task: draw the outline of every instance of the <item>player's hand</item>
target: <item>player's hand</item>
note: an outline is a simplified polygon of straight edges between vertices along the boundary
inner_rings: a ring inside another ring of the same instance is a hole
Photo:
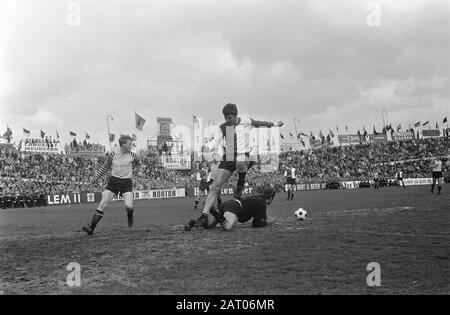
[[[282,121],[278,121],[278,127],[282,127],[284,124],[284,122]]]

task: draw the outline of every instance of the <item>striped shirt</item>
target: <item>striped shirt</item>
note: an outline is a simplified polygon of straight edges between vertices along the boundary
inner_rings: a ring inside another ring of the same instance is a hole
[[[99,170],[94,177],[95,181],[102,177],[106,175],[111,168],[111,176],[118,178],[125,179],[132,179],[132,171],[133,163],[139,163],[139,158],[137,154],[133,152],[123,153],[120,147],[114,147],[111,151],[106,154],[106,161]]]
[[[226,153],[238,154],[250,152],[250,133],[252,128],[265,127],[272,127],[275,125],[271,122],[263,121],[257,121],[251,118],[246,115],[241,115],[243,116],[239,116],[239,124],[230,126],[225,123],[221,124],[217,132],[211,142],[207,144],[210,150],[217,148],[222,141],[225,140],[225,145],[227,149]]]

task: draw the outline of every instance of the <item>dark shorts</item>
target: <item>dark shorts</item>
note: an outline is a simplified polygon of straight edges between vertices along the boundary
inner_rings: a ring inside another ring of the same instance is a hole
[[[434,179],[438,179],[443,178],[443,174],[441,170],[440,172],[433,172],[432,177]]]
[[[295,185],[296,183],[296,179],[292,178],[287,178],[286,183],[288,185]]]
[[[210,185],[212,184],[213,180],[208,181],[210,182],[202,181],[201,180],[200,185],[199,190],[202,191],[209,190]]]
[[[111,176],[106,188],[106,189],[112,192],[116,195],[120,192],[123,196],[123,194],[128,192],[132,192],[132,180],[130,179],[123,179]]]
[[[399,181],[403,181],[403,178],[402,177],[398,177],[397,180]]]
[[[236,154],[234,160],[235,161],[227,161],[226,159],[226,155],[223,155],[223,159],[220,163],[219,165],[219,169],[224,169],[232,173],[237,169],[236,164],[237,163],[236,158],[237,160]],[[254,164],[254,161],[248,161],[248,163],[247,170],[251,168]],[[246,155],[247,159],[249,158],[249,153],[244,154]]]
[[[375,178],[373,179],[375,182],[379,182],[379,178]]]

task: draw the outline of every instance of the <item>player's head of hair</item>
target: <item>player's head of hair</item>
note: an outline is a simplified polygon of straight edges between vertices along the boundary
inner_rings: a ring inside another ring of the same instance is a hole
[[[268,186],[263,190],[262,197],[267,200],[268,204],[270,204],[273,200],[276,194],[276,190],[272,187]]]
[[[223,107],[223,111],[222,111],[224,116],[233,115],[233,116],[237,116],[238,114],[238,110],[236,104],[228,103]]]
[[[133,141],[133,138],[131,136],[127,135],[121,135],[119,139],[119,146],[122,147],[123,145],[124,144],[129,140]]]

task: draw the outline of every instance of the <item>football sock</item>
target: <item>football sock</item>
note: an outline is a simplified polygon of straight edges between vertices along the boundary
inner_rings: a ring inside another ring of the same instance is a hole
[[[442,193],[441,192],[442,186],[440,185],[438,185],[438,194]]]
[[[195,205],[194,207],[196,210],[199,202],[199,199],[197,199],[195,201]]]
[[[434,191],[435,184],[432,184],[431,187],[431,193],[435,192]]]
[[[246,172],[244,172],[240,173],[242,172],[238,173],[239,177],[237,185],[238,187],[241,186],[243,187],[245,184],[245,182]]]
[[[291,194],[290,190],[288,190],[288,200],[290,200],[290,196]]]
[[[93,232],[95,228],[98,223],[102,218],[104,214],[104,212],[99,210],[96,210],[93,215],[92,220],[90,226],[90,227]]]
[[[220,196],[221,195],[217,196],[218,207],[220,208],[221,204],[222,204],[222,200]]]
[[[133,213],[134,209],[129,207],[126,207],[127,216],[128,220],[128,226],[131,227],[132,227],[134,222],[133,219]]]
[[[291,196],[291,200],[293,200],[294,194],[292,191]]]
[[[225,217],[219,213],[216,209],[212,208],[210,211],[210,213],[214,216],[218,223],[222,225],[227,221]]]

